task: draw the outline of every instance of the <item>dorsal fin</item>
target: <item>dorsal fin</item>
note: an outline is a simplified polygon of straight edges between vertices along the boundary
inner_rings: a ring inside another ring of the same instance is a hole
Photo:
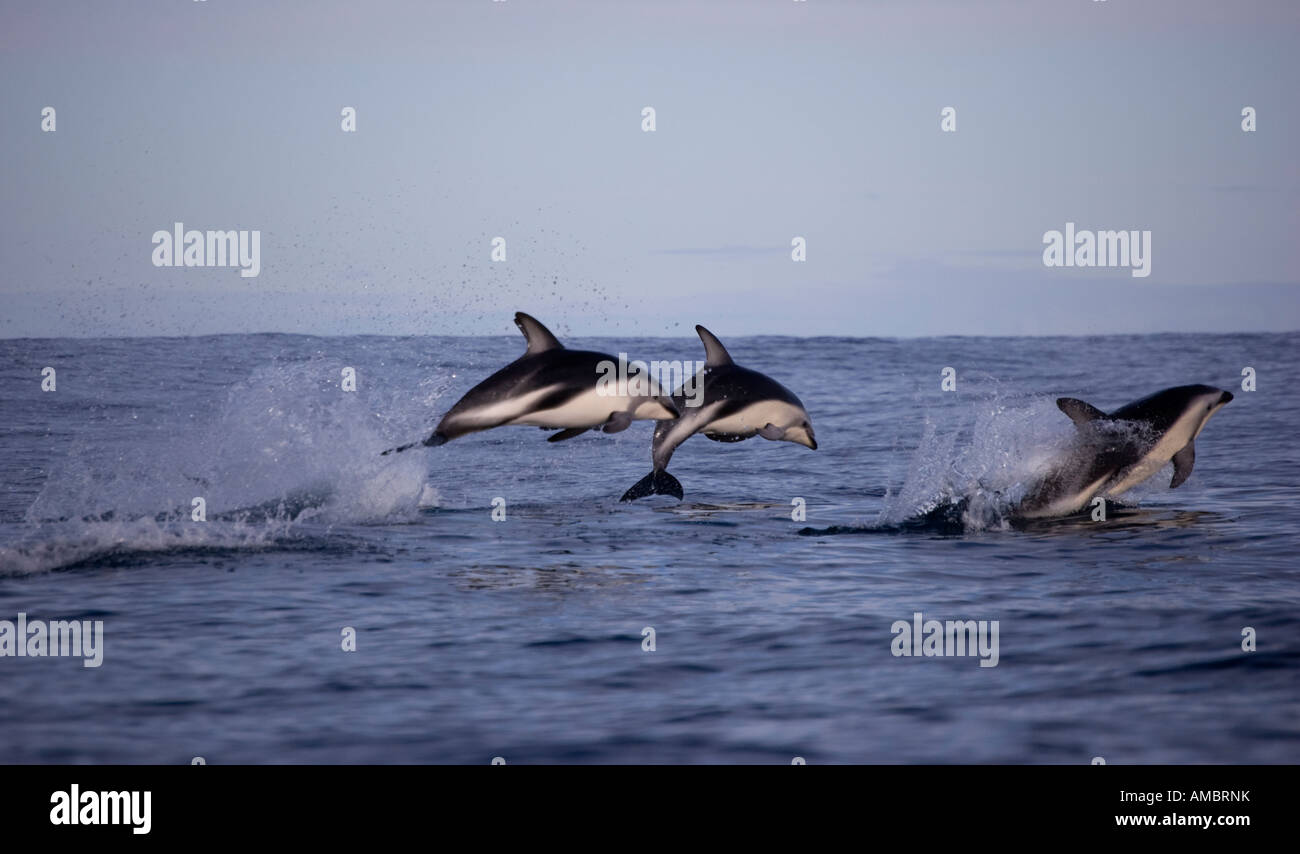
[[[713,334],[701,325],[696,325],[696,330],[704,345],[706,353],[705,367],[717,367],[732,364],[732,359],[724,346]]]
[[[526,355],[533,355],[553,349],[560,349],[564,347],[547,328],[534,318],[524,312],[517,312],[514,321],[525,337],[527,342]]]
[[[1057,406],[1078,426],[1082,426],[1095,419],[1102,419],[1106,417],[1105,413],[1090,404],[1074,398],[1063,397],[1056,400]]]

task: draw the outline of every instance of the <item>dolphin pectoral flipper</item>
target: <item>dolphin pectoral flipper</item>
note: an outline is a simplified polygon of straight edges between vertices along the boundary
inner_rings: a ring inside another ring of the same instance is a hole
[[[1195,456],[1194,442],[1189,442],[1185,447],[1172,457],[1175,470],[1169,488],[1176,488],[1186,481],[1192,472]]]
[[[605,422],[601,428],[603,432],[610,434],[620,432],[627,429],[631,424],[633,419],[631,413],[625,411],[611,413],[609,419]]]
[[[768,422],[763,428],[758,430],[758,434],[764,438],[775,441],[782,439],[786,433],[785,429],[776,426]]]
[[[656,469],[644,477],[624,494],[620,500],[622,502],[632,501],[649,495],[660,494],[673,496],[681,500],[684,494],[681,484],[676,478],[664,470]]]
[[[547,441],[553,443],[570,439],[587,432],[589,428],[568,428],[560,431],[548,437]]]
[[[1106,417],[1104,412],[1081,400],[1065,397],[1056,399],[1057,406],[1078,426],[1082,426],[1093,420]]]

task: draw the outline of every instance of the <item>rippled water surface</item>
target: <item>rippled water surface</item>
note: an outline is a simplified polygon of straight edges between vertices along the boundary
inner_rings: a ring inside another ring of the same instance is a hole
[[[620,494],[649,470],[651,422],[551,445],[537,428],[503,428],[391,457],[378,451],[422,436],[462,392],[522,351],[521,339],[240,336],[169,339],[0,340],[0,618],[103,620],[104,665],[85,669],[77,659],[0,658],[0,762],[466,762],[791,762],[1091,762],[1300,762],[1300,529],[1296,513],[1299,335],[905,340],[725,338],[736,361],[769,374],[801,396],[815,424],[820,450],[756,438],[732,445],[691,438],[671,461],[687,497],[618,504]],[[1010,488],[1073,428],[1052,402],[1068,394],[1107,410],[1170,385],[1212,383],[1237,395],[1201,434],[1191,480],[1169,491],[1167,468],[1099,523],[1084,518],[1011,526],[995,503],[965,521],[934,523],[936,506]],[[999,620],[999,660],[893,657],[891,625],[918,612],[928,619]],[[651,359],[702,359],[698,340],[572,340],[568,344]],[[339,390],[342,368],[356,368],[358,391]],[[357,651],[340,650],[342,627],[357,629]],[[57,391],[40,391],[43,367],[57,369]],[[1244,366],[1256,369],[1258,391],[1240,390]],[[956,369],[957,391],[940,391],[943,367]],[[207,522],[190,521],[193,498],[205,498]],[[1243,628],[1256,630],[1258,650],[1242,651]],[[506,521],[491,519],[495,498],[505,499]],[[642,650],[644,628],[654,628],[655,651]]]

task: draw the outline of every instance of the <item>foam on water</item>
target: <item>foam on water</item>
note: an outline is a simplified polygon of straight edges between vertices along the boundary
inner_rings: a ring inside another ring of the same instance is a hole
[[[919,520],[933,520],[945,526],[970,531],[1010,528],[1016,507],[1034,485],[1071,451],[1077,429],[1049,397],[1023,398],[999,392],[968,406],[951,409],[940,416],[927,414],[924,431],[901,488],[888,494],[874,526],[885,530],[911,526]],[[1125,503],[1134,503],[1160,490],[1161,472],[1124,496]]]
[[[105,555],[193,548],[263,548],[310,531],[325,532],[334,524],[366,524],[404,519],[437,502],[437,489],[426,483],[428,455],[417,451],[380,457],[380,450],[427,430],[426,420],[445,383],[432,379],[378,407],[340,388],[341,362],[319,358],[264,366],[226,391],[208,413],[184,411],[184,407],[159,408],[149,423],[128,425],[129,441],[77,442],[56,466],[26,515],[28,529],[18,542],[0,548],[0,572],[27,573],[72,565]],[[192,520],[193,499],[203,497],[207,521]]]

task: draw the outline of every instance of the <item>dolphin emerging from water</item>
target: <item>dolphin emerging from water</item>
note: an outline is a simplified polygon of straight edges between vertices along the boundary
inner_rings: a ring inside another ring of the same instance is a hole
[[[676,418],[680,413],[669,397],[660,394],[657,384],[647,378],[648,394],[612,391],[598,380],[618,361],[612,356],[597,352],[566,349],[539,321],[521,311],[513,319],[525,337],[528,346],[524,354],[471,389],[443,417],[423,446],[437,446],[466,434],[505,425],[528,425],[560,430],[548,438],[552,442],[566,440],[596,427],[611,434],[625,429],[635,420]],[[413,443],[382,452],[386,454],[405,450],[422,443]]]
[[[1059,398],[1056,405],[1076,423],[1077,435],[1065,458],[1033,485],[1014,513],[1021,518],[1039,518],[1074,514],[1086,507],[1095,495],[1113,499],[1151,477],[1172,460],[1175,469],[1169,488],[1179,487],[1191,474],[1195,457],[1194,442],[1210,417],[1234,398],[1231,393],[1206,385],[1192,385],[1170,388],[1128,404],[1108,414],[1087,403],[1073,398]]]
[[[697,325],[696,330],[704,345],[706,353],[705,367],[694,380],[702,392],[697,406],[689,406],[682,388],[673,393],[673,402],[682,414],[677,419],[656,424],[652,445],[653,470],[624,494],[621,501],[629,501],[652,494],[669,494],[681,499],[683,495],[681,484],[665,470],[677,446],[698,432],[715,441],[736,442],[758,435],[766,439],[791,441],[815,450],[817,446],[810,418],[800,400],[789,390],[765,375],[735,364],[721,342],[704,327]]]

